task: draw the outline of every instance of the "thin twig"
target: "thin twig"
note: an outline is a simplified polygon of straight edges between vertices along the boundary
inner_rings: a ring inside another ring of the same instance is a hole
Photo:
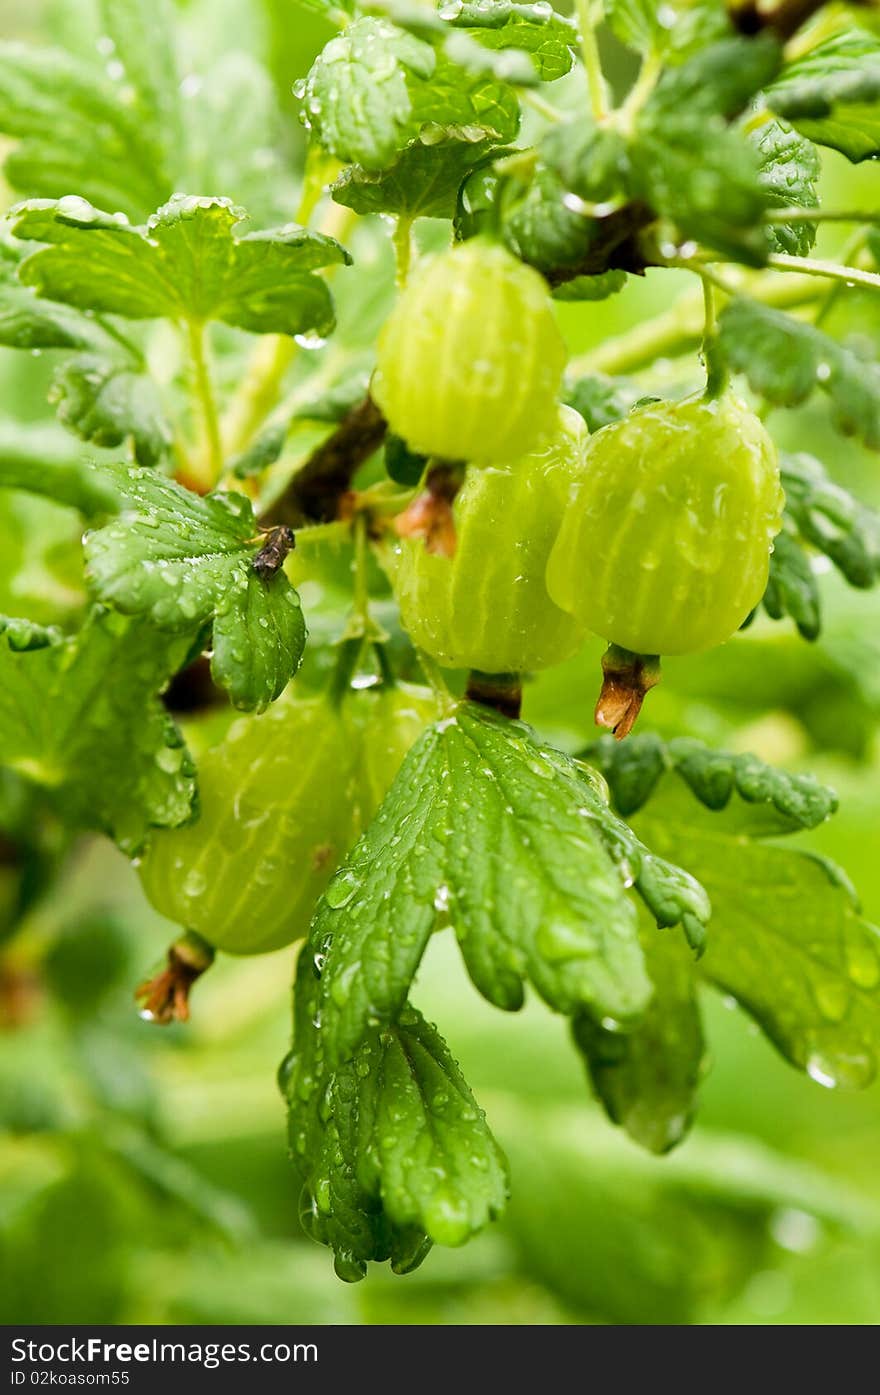
[[[336,428],[317,448],[293,477],[287,488],[268,511],[262,521],[264,525],[285,524],[296,527],[304,521],[331,522],[337,518],[341,498],[349,490],[356,471],[383,442],[388,424],[369,394],[362,402],[350,410]]]

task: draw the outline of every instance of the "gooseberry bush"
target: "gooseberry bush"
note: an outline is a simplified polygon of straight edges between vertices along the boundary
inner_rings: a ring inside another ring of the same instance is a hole
[[[880,941],[841,869],[787,839],[832,816],[837,799],[816,779],[650,726],[662,658],[736,645],[758,611],[814,640],[821,629],[821,571],[833,565],[854,588],[871,588],[880,574],[880,520],[835,479],[849,436],[880,449],[880,369],[869,340],[832,334],[829,311],[852,291],[880,292],[880,215],[818,201],[823,149],[855,162],[880,157],[880,19],[876,7],[795,0],[579,0],[573,17],[540,0],[289,0],[290,27],[310,8],[334,31],[308,72],[286,75],[301,110],[305,154],[283,125],[266,74],[240,53],[203,68],[180,41],[171,6],[152,0],[101,0],[94,44],[67,50],[0,45],[0,113],[12,199],[0,238],[0,343],[46,361],[50,419],[23,421],[8,402],[0,436],[2,599],[0,626],[0,814],[5,844],[40,863],[39,816],[69,839],[100,832],[132,858],[150,903],[180,929],[163,968],[136,989],[143,1015],[160,1023],[188,1017],[190,989],[218,952],[250,956],[298,942],[292,1049],[279,1070],[303,1223],[352,1281],[375,1259],[407,1271],[435,1244],[460,1245],[505,1209],[507,1163],[444,1038],[418,1011],[417,971],[433,934],[452,930],[474,987],[500,1010],[520,1009],[528,987],[570,1022],[574,1046],[611,1121],[658,1154],[686,1136],[706,1060],[698,992],[707,983],[735,999],[789,1062],[823,1085],[868,1085],[880,1054]],[[605,641],[593,742],[555,744],[519,717],[533,674],[565,665],[595,635]],[[562,332],[648,273],[668,301],[656,316],[572,359]],[[786,413],[814,395],[840,441],[830,460],[780,451]],[[840,262],[810,256],[820,223],[843,222],[852,234]],[[34,890],[25,873],[2,914],[10,938]],[[629,80],[610,84],[602,65],[609,50]]]

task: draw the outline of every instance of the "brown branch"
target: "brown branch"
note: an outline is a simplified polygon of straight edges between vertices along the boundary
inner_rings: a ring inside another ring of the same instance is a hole
[[[769,31],[783,41],[789,40],[825,4],[826,0],[774,0],[729,0],[728,9],[732,23],[744,35],[751,36],[763,31]]]
[[[295,528],[306,522],[331,522],[338,517],[340,500],[349,490],[356,471],[382,443],[387,431],[387,422],[368,394],[363,400],[349,411],[336,428],[315,450],[261,520],[265,526],[284,525]]]
[[[652,264],[640,242],[640,233],[657,219],[654,211],[641,201],[633,201],[597,220],[597,235],[580,262],[573,266],[556,268],[542,272],[552,289],[582,276],[597,276],[611,270],[620,270],[640,275]]]

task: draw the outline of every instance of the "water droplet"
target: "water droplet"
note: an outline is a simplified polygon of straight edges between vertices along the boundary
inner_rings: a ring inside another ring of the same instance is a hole
[[[815,1217],[800,1209],[785,1207],[781,1207],[771,1215],[769,1223],[770,1234],[777,1245],[793,1253],[806,1253],[816,1247],[821,1235],[821,1229]]]
[[[845,985],[835,980],[827,980],[815,986],[815,997],[821,1013],[828,1021],[839,1022],[845,1017],[850,1000],[850,996]]]
[[[329,884],[324,894],[326,902],[333,910],[343,909],[351,901],[361,885],[361,878],[349,869],[341,869]]]
[[[182,884],[183,893],[187,898],[195,899],[203,896],[207,888],[207,879],[204,873],[197,867],[193,867],[187,874]]]
[[[295,334],[294,339],[298,346],[308,351],[314,351],[322,349],[326,344],[326,338],[314,333]]]
[[[288,1089],[293,1072],[296,1060],[296,1054],[292,1049],[282,1060],[278,1068],[277,1075],[277,1081],[279,1090],[282,1096],[286,1098],[288,1093]]]
[[[433,903],[435,909],[439,912],[443,912],[447,910],[450,902],[450,890],[447,885],[443,884],[436,889]]]
[[[877,953],[860,935],[858,939],[854,936],[846,943],[845,952],[847,971],[851,980],[857,987],[868,990],[875,989],[880,981],[880,960]]]

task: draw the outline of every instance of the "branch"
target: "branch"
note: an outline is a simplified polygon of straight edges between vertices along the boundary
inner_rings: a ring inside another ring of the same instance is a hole
[[[315,450],[261,520],[264,525],[300,526],[304,522],[331,522],[338,517],[340,499],[349,490],[356,471],[381,445],[387,430],[386,419],[368,394],[363,401],[350,410],[336,428]]]
[[[641,276],[649,265],[654,265],[641,245],[639,234],[657,218],[654,212],[642,201],[631,201],[596,221],[597,235],[581,262],[574,266],[556,268],[542,273],[552,289],[582,276],[596,276],[610,270],[621,270]]]
[[[766,0],[730,0],[728,7],[733,24],[742,34],[751,36],[763,31],[770,31],[783,41],[790,39],[812,16],[824,6],[827,0],[776,0],[776,4],[768,4]]]

